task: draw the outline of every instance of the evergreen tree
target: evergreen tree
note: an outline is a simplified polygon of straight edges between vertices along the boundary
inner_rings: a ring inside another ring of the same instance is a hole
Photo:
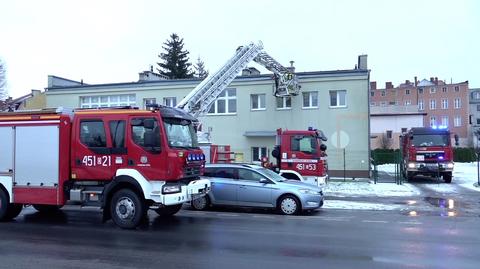
[[[183,38],[180,38],[176,33],[172,33],[169,40],[166,41],[162,47],[166,51],[160,54],[159,56],[162,61],[163,62],[157,63],[159,67],[157,69],[160,74],[165,75],[172,79],[192,78],[194,73],[190,71],[191,64],[188,57],[189,52],[183,48]]]
[[[206,78],[209,74],[208,70],[206,70],[204,62],[202,61],[200,57],[198,57],[197,60],[196,64],[193,65],[195,72],[195,76],[198,78],[202,79]]]
[[[6,87],[6,69],[4,61],[0,58],[0,101],[5,101],[8,97],[8,93]]]

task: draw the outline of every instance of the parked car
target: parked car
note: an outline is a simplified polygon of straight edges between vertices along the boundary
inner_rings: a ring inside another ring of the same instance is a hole
[[[301,182],[297,180],[289,180],[272,171],[257,165],[247,164],[207,164],[205,170],[205,177],[211,181],[211,191],[205,196],[194,200],[190,203],[194,209],[200,210],[204,210],[213,205],[247,207],[277,208],[280,213],[287,215],[293,215],[305,210],[313,210],[322,206],[324,202],[322,190],[317,186]]]

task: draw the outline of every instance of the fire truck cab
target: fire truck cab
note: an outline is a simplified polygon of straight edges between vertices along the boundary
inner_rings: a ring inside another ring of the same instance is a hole
[[[58,209],[67,203],[102,207],[104,212],[104,219],[112,218],[117,225],[123,228],[133,228],[137,227],[149,208],[161,215],[172,215],[179,211],[183,203],[206,193],[210,188],[210,181],[199,178],[204,168],[205,158],[197,143],[193,123],[196,120],[184,111],[168,107],[158,107],[150,111],[127,108],[121,109],[94,109],[70,111],[63,109],[32,112],[13,112],[0,114],[0,220],[7,220],[16,217],[25,205],[33,205],[38,211],[49,211]]]

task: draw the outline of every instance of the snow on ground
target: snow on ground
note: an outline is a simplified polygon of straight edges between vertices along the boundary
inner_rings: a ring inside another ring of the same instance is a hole
[[[389,204],[384,204],[364,202],[349,201],[335,200],[326,200],[324,206],[321,208],[336,209],[343,209],[366,210],[396,210],[404,208],[406,206],[401,205]]]
[[[346,182],[333,182],[331,181],[323,187],[324,191],[326,195],[338,197],[352,197],[375,196],[381,197],[400,196],[415,196],[420,194],[419,190],[410,184],[406,183],[401,185],[398,185],[394,183],[380,183],[374,184],[370,181],[371,182],[358,181],[354,182],[350,181]]]
[[[439,183],[437,184],[432,180],[431,184],[423,184],[425,187],[438,192],[445,193],[458,193],[460,190],[456,187],[459,186],[478,191],[480,191],[480,187],[476,187],[477,179],[477,163],[455,163],[453,175],[453,179],[451,184],[446,184],[443,180],[439,180]],[[395,172],[395,164],[384,164],[377,167],[378,170],[392,174]]]

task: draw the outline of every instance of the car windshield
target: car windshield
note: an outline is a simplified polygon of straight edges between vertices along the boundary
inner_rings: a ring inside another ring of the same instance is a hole
[[[299,151],[305,153],[311,154],[315,153],[317,148],[318,142],[317,138],[313,136],[293,136],[291,139],[291,147],[292,151]]]
[[[412,141],[412,145],[418,147],[441,146],[445,146],[449,145],[449,137],[446,135],[414,135]]]
[[[171,147],[182,148],[197,148],[198,146],[197,137],[191,122],[186,120],[169,118],[164,118],[164,124],[167,136],[168,142]]]
[[[277,182],[281,182],[286,180],[287,179],[283,177],[271,170],[261,167],[257,168],[256,169],[256,170],[264,175],[269,179]]]

